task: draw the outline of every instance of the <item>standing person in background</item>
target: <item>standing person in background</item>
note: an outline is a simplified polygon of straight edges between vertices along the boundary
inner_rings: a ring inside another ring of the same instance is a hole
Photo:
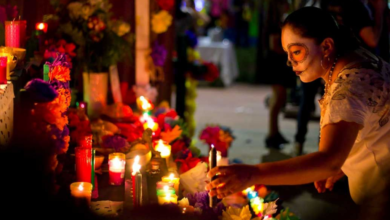
[[[288,14],[294,10],[287,0],[271,0],[269,4],[268,12],[265,24],[265,36],[269,36],[267,40],[268,44],[268,48],[263,51],[268,51],[268,52],[264,66],[260,70],[264,71],[261,77],[263,82],[272,85],[272,94],[269,107],[269,124],[268,133],[265,142],[267,148],[280,149],[285,144],[290,142],[284,138],[279,129],[278,121],[279,114],[286,103],[287,99],[287,89],[296,86],[296,76],[286,64],[287,57],[281,45],[281,26],[283,21]]]

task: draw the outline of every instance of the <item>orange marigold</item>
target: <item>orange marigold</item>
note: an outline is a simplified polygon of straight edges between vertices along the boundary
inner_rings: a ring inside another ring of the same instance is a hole
[[[51,81],[55,79],[62,82],[66,82],[70,81],[70,69],[66,67],[62,66],[55,66],[49,73],[49,77]]]

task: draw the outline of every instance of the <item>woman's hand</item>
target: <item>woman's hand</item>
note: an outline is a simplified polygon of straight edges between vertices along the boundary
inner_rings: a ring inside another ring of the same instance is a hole
[[[239,192],[255,184],[256,182],[256,177],[259,172],[257,167],[252,165],[233,165],[227,166],[216,167],[210,170],[207,176],[210,178],[217,175],[218,178],[206,185],[206,190],[209,190],[209,196],[216,196],[220,199],[234,193]]]
[[[314,183],[315,187],[319,193],[323,193],[326,192],[327,188],[330,191],[332,191],[334,186],[335,181],[336,182],[344,176],[345,174],[340,170],[341,171],[337,174],[326,179],[319,181],[315,181]]]

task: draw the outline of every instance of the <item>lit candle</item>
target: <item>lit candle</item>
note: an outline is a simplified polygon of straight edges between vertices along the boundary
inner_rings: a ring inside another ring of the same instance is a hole
[[[210,169],[211,169],[217,166],[217,152],[213,144],[212,143],[211,148],[209,154],[209,163]],[[215,203],[215,198],[210,196],[209,199],[209,205],[212,209],[214,207]],[[212,181],[216,179],[216,176],[213,176],[211,180]]]
[[[169,187],[168,185],[164,186],[163,188],[157,189],[157,196],[163,196],[167,194],[171,194],[171,195],[175,194],[176,191],[175,190],[173,187]]]
[[[46,33],[48,28],[48,24],[46,23],[36,23],[36,30],[43,31],[45,33]]]
[[[126,155],[122,153],[112,153],[110,154],[109,155],[109,163],[108,161],[109,167],[109,181],[111,185],[122,185],[124,178],[125,168],[126,160],[125,162],[126,156]]]
[[[136,100],[139,109],[143,111],[149,111],[153,109],[153,107],[152,103],[143,96],[140,96],[137,100],[137,102]]]
[[[0,56],[0,84],[7,84],[7,61],[8,57],[6,56]]]
[[[20,48],[24,48],[24,44],[26,31],[26,21],[24,20],[21,20],[17,21],[5,21],[5,45],[8,47]]]
[[[0,57],[7,57],[7,65],[6,72],[7,80],[10,80],[10,72],[15,68],[16,64],[16,63],[17,62],[13,61],[14,57],[13,52],[14,52],[13,48],[7,47],[0,47]]]
[[[75,182],[70,185],[71,194],[73,198],[74,198],[77,205],[82,205],[86,204],[90,207],[92,188],[92,184],[88,182]]]
[[[159,140],[158,140],[156,145],[155,146],[155,150],[161,153],[161,157],[166,159],[167,166],[169,167],[169,160],[171,153],[171,145],[168,144],[161,139]]]
[[[142,175],[140,172],[141,166],[139,163],[140,157],[138,156],[136,156],[132,167],[132,177],[133,195],[133,203],[135,207],[138,207],[142,205]]]
[[[158,203],[161,205],[173,203],[173,204],[177,204],[177,197],[178,199],[177,195],[173,194],[165,194],[167,195],[159,196],[158,197]]]
[[[169,176],[166,176],[162,177],[162,182],[172,183],[174,184],[174,188],[177,194],[179,192],[178,189],[179,191],[180,178],[177,177],[176,178],[172,172]]]
[[[146,122],[143,125],[144,129],[147,130],[145,129],[150,128],[154,133],[158,128],[158,123],[155,123],[153,119],[151,117],[147,117],[149,118],[146,118]]]
[[[166,182],[160,181],[156,183],[156,189],[164,189],[165,186],[166,188],[166,186],[174,188],[174,183],[172,182]]]
[[[87,182],[91,183],[92,157],[92,148],[78,147],[76,147],[75,150],[76,170],[77,181],[82,182]]]

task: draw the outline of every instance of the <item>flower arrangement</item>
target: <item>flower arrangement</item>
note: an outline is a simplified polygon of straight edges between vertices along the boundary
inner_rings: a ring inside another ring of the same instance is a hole
[[[65,5],[61,4],[59,0],[55,0],[51,2],[57,12],[57,16],[52,16],[54,20],[58,20],[59,26],[58,30],[63,37],[69,39],[77,46],[77,58],[84,62],[84,68],[91,72],[99,72],[106,71],[109,66],[117,63],[129,55],[131,45],[133,37],[129,34],[130,30],[130,25],[122,20],[111,18],[111,5],[108,0],[98,0],[72,1]]]
[[[26,91],[31,94],[32,100],[35,104],[34,108],[31,112],[34,117],[35,115],[36,127],[36,132],[41,133],[49,132],[50,138],[55,142],[55,149],[52,150],[56,154],[62,154],[67,152],[69,145],[70,137],[69,130],[67,126],[68,122],[68,117],[65,115],[70,104],[70,89],[68,83],[70,79],[70,65],[67,61],[65,54],[59,54],[53,63],[47,63],[50,68],[49,75],[50,81],[48,82],[38,79],[34,79],[27,83],[25,87]]]
[[[56,42],[55,43],[54,39],[50,39],[45,42],[47,48],[44,53],[44,59],[50,62],[53,62],[56,57],[57,59],[58,54],[61,53],[65,54],[68,62],[71,64],[71,61],[76,55],[75,51],[76,47],[74,43],[68,43],[63,39],[61,39]]]
[[[199,139],[203,141],[211,147],[212,143],[214,145],[217,150],[221,152],[221,156],[223,157],[227,157],[228,153],[228,149],[230,148],[232,142],[235,138],[233,135],[232,131],[230,128],[223,126],[215,125],[211,125],[204,128],[201,132]]]

